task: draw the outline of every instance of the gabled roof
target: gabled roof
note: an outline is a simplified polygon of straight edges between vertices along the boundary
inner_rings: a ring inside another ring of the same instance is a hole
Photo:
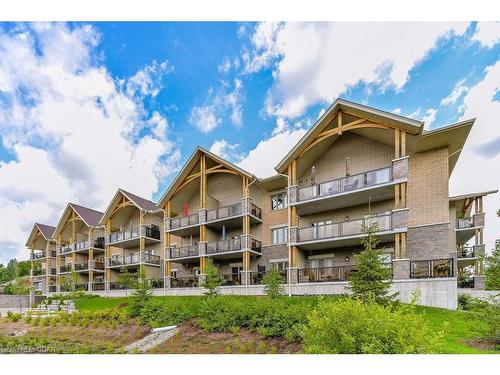
[[[102,216],[100,220],[100,224],[103,225],[105,224],[112,212],[114,207],[118,204],[121,195],[125,196],[134,205],[139,209],[145,211],[153,213],[157,212],[161,210],[161,208],[151,201],[131,193],[119,188],[108,206]]]
[[[81,218],[87,225],[87,226],[94,227],[100,226],[100,220],[102,217],[103,213],[99,211],[89,208],[72,203],[69,203],[69,204]]]
[[[210,158],[231,169],[236,171],[242,175],[252,178],[257,179],[254,175],[244,170],[232,163],[199,146],[198,145],[192,154],[176,177],[170,185],[159,201],[157,206],[164,207],[166,203],[173,195],[176,190],[182,183],[184,179],[188,176],[191,171],[197,164],[201,155],[204,154]]]
[[[54,231],[53,237],[57,237],[57,236],[63,229],[68,217],[73,210],[84,223],[86,225],[89,227],[96,227],[100,226],[100,220],[103,214],[102,212],[98,211],[82,206],[78,205],[74,203],[68,203],[59,219]]]
[[[365,118],[385,123],[402,129],[406,131],[410,134],[416,135],[420,133],[423,126],[423,122],[392,113],[349,101],[344,99],[338,98],[334,102],[290,151],[279,163],[275,168],[279,173],[284,173],[290,162],[298,156],[303,149],[307,147],[309,141],[318,135],[322,130],[326,126],[335,118],[339,111],[345,112],[361,118]]]
[[[39,223],[35,223],[31,231],[25,246],[30,246],[32,241],[35,237],[37,232],[40,232],[44,238],[44,239],[48,241],[52,241],[53,234],[55,230],[55,227],[48,225]]]

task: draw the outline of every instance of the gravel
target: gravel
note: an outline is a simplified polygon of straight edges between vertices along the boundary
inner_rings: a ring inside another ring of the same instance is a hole
[[[159,345],[173,336],[178,332],[178,328],[174,328],[174,329],[166,331],[157,332],[151,333],[143,338],[125,347],[124,350],[128,352],[145,352]]]

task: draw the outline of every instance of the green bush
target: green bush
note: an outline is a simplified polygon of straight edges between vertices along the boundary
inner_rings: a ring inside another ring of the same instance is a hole
[[[359,353],[370,354],[388,354],[431,353],[437,350],[442,333],[436,332],[428,326],[424,318],[413,311],[413,306],[397,307],[395,308],[378,304],[372,301],[363,302],[357,299],[348,298],[332,302],[323,302],[308,315],[308,322],[302,330],[305,352],[313,353],[355,354]]]
[[[13,313],[10,311],[8,311],[7,315],[8,319],[12,322],[16,322],[21,318],[21,314],[17,313]]]
[[[270,272],[266,274],[263,278],[264,288],[266,295],[272,298],[276,298],[284,295],[284,289],[283,285],[286,281],[285,277],[281,273],[277,268],[273,267]]]
[[[220,296],[215,298],[205,299],[201,306],[199,317],[197,321],[199,326],[207,331],[216,332],[230,332],[235,327],[245,327],[266,337],[284,337],[292,341],[300,340],[298,327],[302,324],[306,323],[307,312],[318,302],[314,299],[286,298],[275,299],[226,296]]]
[[[476,298],[466,294],[459,294],[458,297],[458,305],[459,309],[468,311],[480,309],[488,305],[488,303],[478,298]]]
[[[178,324],[193,318],[198,315],[201,299],[198,297],[171,297],[173,298],[161,299],[152,299],[146,302],[140,311],[138,318],[139,323],[143,325],[147,325],[153,328],[158,327]]]
[[[476,331],[478,331],[482,338],[494,341],[496,345],[500,345],[500,298],[496,299],[492,297],[489,302],[481,301],[481,303],[477,303],[474,307],[470,309],[471,315],[471,319],[482,323],[476,326]]]

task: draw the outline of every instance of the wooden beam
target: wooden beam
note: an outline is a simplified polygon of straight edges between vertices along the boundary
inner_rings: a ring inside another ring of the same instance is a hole
[[[342,113],[343,112],[339,111],[337,116],[338,124],[337,123],[339,133],[341,136],[342,132],[342,124],[343,126],[342,121],[343,123],[342,118]]]
[[[209,171],[207,170],[206,174],[221,173],[226,173],[236,175],[241,175],[235,171],[228,169],[217,169],[215,170],[211,170]]]
[[[401,131],[401,157],[407,156],[406,155],[406,133],[405,131]]]
[[[199,200],[199,208],[201,209],[205,209],[206,207],[206,155],[202,154],[200,157],[200,178],[199,195],[200,193]]]
[[[400,130],[398,129],[394,129],[394,135],[395,149],[394,147],[395,153],[395,159],[401,158],[399,157],[401,156],[400,149]]]

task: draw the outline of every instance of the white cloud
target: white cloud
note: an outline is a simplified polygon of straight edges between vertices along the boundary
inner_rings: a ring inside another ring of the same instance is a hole
[[[441,105],[446,105],[455,104],[458,99],[470,89],[465,85],[464,84],[465,80],[461,80],[461,81],[457,83],[457,84],[449,95],[441,100]]]
[[[230,70],[232,65],[231,60],[228,56],[225,56],[222,63],[219,65],[217,69],[219,73],[226,73]]]
[[[394,108],[396,109],[392,110],[392,113],[400,115],[398,114],[401,114],[401,110],[403,109],[400,108]]]
[[[486,69],[486,74],[483,80],[471,88],[464,98],[463,108],[465,112],[460,120],[477,118],[451,178],[450,183],[450,193],[458,194],[496,189],[500,188],[500,173],[498,173],[500,164],[500,128],[497,123],[500,116],[500,102],[492,100],[493,96],[497,92],[500,79],[500,60]],[[496,194],[485,199],[486,222],[485,239],[488,250],[492,248],[495,240],[500,237],[498,231],[500,224],[500,219],[496,217],[496,213],[500,206],[500,194]]]
[[[429,109],[428,109],[422,119],[424,122],[425,129],[428,129],[435,120],[437,112],[437,109],[431,108]]]
[[[219,156],[229,161],[233,162],[237,162],[241,160],[242,156],[238,151],[239,144],[229,144],[226,140],[223,139],[219,140],[215,140],[211,146],[210,151]]]
[[[347,89],[359,82],[376,83],[386,88],[390,86],[400,89],[408,80],[409,72],[415,64],[422,60],[440,37],[464,33],[468,24],[462,23],[276,23],[262,23],[257,25],[251,37],[252,50],[243,52],[245,71],[250,73],[272,66],[275,83],[269,93],[266,109],[269,114],[285,117],[299,117],[310,105],[320,102],[329,103]]]
[[[287,130],[275,134],[269,138],[260,141],[256,147],[246,155],[238,165],[242,168],[254,174],[258,177],[263,178],[271,176],[276,174],[275,167],[290,150],[302,137],[306,132],[306,130],[301,128],[291,130]]]
[[[215,114],[216,109],[214,105],[207,105],[203,106],[197,106],[192,108],[189,119],[189,122],[196,127],[205,134],[210,132],[216,128],[220,124],[222,120]]]
[[[232,85],[226,81],[222,80],[220,89],[216,91],[212,88],[208,89],[207,99],[204,105],[193,107],[188,121],[204,133],[208,133],[218,127],[222,122],[222,116],[225,110],[230,110],[229,116],[232,124],[237,127],[243,126],[243,110],[242,106],[244,98],[243,95],[243,82],[238,78],[234,80]]]
[[[476,31],[472,37],[473,40],[476,40],[486,46],[491,47],[500,42],[500,22],[478,22]]]
[[[14,160],[0,163],[0,226],[4,229],[0,233],[0,245],[5,249],[0,255],[0,261],[13,256],[26,257],[27,253],[23,247],[34,220],[55,225],[65,204],[70,200],[99,209],[104,209],[119,186],[146,197],[151,197],[158,187],[160,178],[174,170],[180,153],[169,139],[168,121],[157,112],[149,116],[142,104],[145,96],[157,96],[162,76],[172,70],[168,63],[153,63],[130,78],[116,81],[105,68],[97,62],[95,48],[101,38],[89,24],[72,27],[62,24],[43,24],[23,25],[8,33],[0,31],[0,92],[4,100],[0,100],[0,131],[4,146],[15,156]],[[167,167],[163,160],[171,162]]]

